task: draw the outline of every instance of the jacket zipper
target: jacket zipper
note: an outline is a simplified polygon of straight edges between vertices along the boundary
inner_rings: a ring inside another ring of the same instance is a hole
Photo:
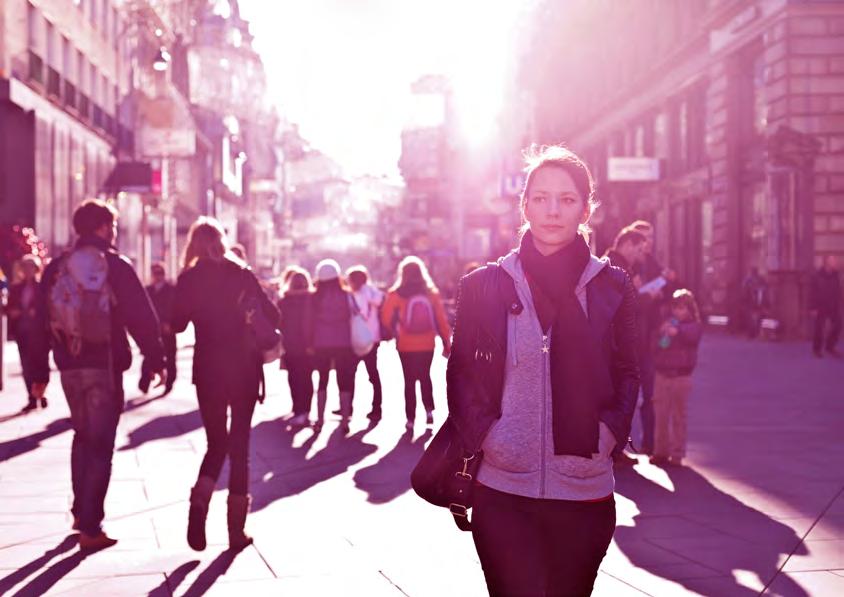
[[[547,401],[547,377],[548,357],[550,350],[548,343],[548,335],[543,332],[542,337],[542,392],[541,415],[541,433],[540,478],[540,498],[545,498],[546,472],[546,453]]]

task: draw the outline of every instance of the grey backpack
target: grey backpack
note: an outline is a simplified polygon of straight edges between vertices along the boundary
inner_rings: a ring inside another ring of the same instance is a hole
[[[93,344],[107,344],[111,338],[111,312],[114,300],[112,291],[108,282],[108,265],[105,253],[96,247],[88,246],[75,249],[62,258],[55,281],[49,291],[48,299],[50,327],[55,338],[65,343],[71,355],[76,356],[80,354],[83,342]]]

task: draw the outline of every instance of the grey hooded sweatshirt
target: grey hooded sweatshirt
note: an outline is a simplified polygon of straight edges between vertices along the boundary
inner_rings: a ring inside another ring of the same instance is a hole
[[[507,324],[507,354],[502,402],[502,415],[491,427],[482,445],[484,456],[478,475],[478,482],[495,490],[531,498],[585,501],[604,498],[613,493],[614,483],[611,453],[617,442],[606,424],[599,423],[599,452],[590,458],[555,454],[552,429],[552,395],[550,369],[551,332],[545,335],[540,325],[529,286],[518,253],[514,251],[505,257],[501,264],[505,272],[513,278],[518,295],[525,308],[519,315],[509,313]],[[587,285],[610,262],[592,256],[574,290],[584,311],[589,317],[586,290]]]

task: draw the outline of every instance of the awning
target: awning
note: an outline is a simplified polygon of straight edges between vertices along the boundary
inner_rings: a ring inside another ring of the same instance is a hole
[[[153,181],[151,164],[144,162],[119,162],[114,168],[107,178],[103,186],[103,190],[108,194],[115,194],[119,192],[148,193],[152,192],[152,185]]]

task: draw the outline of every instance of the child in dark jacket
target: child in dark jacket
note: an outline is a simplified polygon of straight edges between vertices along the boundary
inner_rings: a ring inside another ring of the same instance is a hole
[[[293,405],[293,416],[288,423],[292,426],[304,426],[308,424],[314,390],[312,381],[313,363],[313,356],[309,350],[308,326],[311,318],[312,285],[308,271],[297,269],[293,270],[287,281],[283,297],[278,302],[278,307],[281,314],[281,328],[285,352],[284,360],[288,374],[288,379]]]
[[[696,366],[698,349],[703,330],[698,307],[693,294],[689,290],[681,289],[674,293],[670,302],[671,315],[660,327],[656,338],[655,359],[656,378],[653,400],[655,412],[655,427],[654,450],[650,462],[657,465],[671,464],[681,465],[686,452],[687,434],[687,402],[691,387],[691,376]]]

